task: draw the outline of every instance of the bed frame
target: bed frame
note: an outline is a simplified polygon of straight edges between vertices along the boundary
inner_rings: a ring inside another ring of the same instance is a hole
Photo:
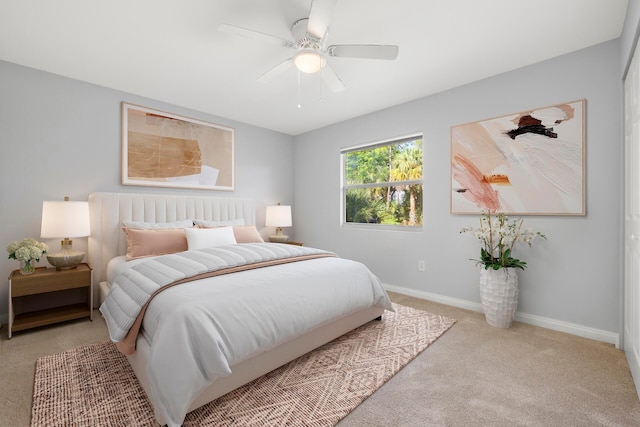
[[[106,281],[106,269],[108,261],[112,258],[126,253],[126,242],[121,227],[124,220],[155,222],[169,222],[187,219],[224,220],[243,218],[246,224],[255,224],[255,208],[253,200],[245,199],[169,195],[163,194],[109,193],[92,193],[89,197],[89,206],[91,218],[91,234],[88,244],[88,261],[93,270],[94,284],[100,292],[94,292],[94,306],[98,306],[108,292],[109,285]],[[378,307],[372,307],[340,318],[280,345],[232,367],[233,372],[230,376],[218,379],[198,396],[189,409],[191,411],[243,385],[372,320],[380,317],[384,310]],[[151,349],[147,341],[140,337],[137,341],[137,352],[127,357],[135,373],[155,409],[157,404],[152,400],[149,391],[149,379],[145,369]],[[166,424],[159,411],[155,410],[156,420],[162,425]]]

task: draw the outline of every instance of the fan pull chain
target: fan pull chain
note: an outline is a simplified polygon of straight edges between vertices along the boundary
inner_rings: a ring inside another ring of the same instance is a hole
[[[302,108],[301,97],[301,78],[300,71],[298,71],[297,74],[297,90],[298,102],[297,106],[299,110],[300,109]]]

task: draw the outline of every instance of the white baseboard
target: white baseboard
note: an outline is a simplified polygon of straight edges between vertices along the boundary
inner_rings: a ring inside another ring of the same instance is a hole
[[[620,336],[616,333],[597,329],[544,317],[518,312],[516,312],[515,320],[525,323],[582,337],[604,342],[615,345],[616,348],[620,348]],[[482,307],[480,303],[468,301],[427,292],[407,288],[384,283],[383,287],[389,291],[444,304],[477,312],[483,312]]]
[[[558,331],[615,345],[616,348],[620,348],[620,339],[619,334],[613,332],[601,330],[580,325],[534,315],[518,312],[517,311],[515,319],[521,322]],[[383,283],[383,287],[389,291],[435,302],[465,309],[477,312],[483,312],[482,307],[480,303],[449,297],[441,295]],[[7,323],[8,319],[8,315],[0,315],[0,322]],[[634,378],[640,378],[640,372],[634,372]],[[640,396],[640,388],[638,391]]]

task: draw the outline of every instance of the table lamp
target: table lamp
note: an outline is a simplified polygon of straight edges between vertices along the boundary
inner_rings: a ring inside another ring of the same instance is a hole
[[[66,270],[74,268],[83,260],[85,253],[80,251],[74,251],[72,247],[72,240],[69,238],[80,237],[85,237],[90,235],[90,223],[88,202],[78,201],[69,201],[69,197],[65,197],[63,201],[43,201],[41,232],[41,238],[64,238],[61,242],[61,250],[55,254],[47,255],[48,262],[58,270]]]
[[[288,241],[288,236],[282,233],[282,227],[289,227],[292,225],[291,206],[282,205],[278,204],[279,205],[266,206],[266,212],[265,225],[269,227],[276,227],[276,234],[268,238],[272,242],[282,243]]]

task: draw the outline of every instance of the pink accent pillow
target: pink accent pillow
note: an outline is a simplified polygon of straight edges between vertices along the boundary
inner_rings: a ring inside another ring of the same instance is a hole
[[[233,232],[237,243],[260,243],[265,242],[254,225],[245,225],[243,226],[233,226]]]
[[[126,260],[130,260],[145,257],[168,254],[179,252],[186,251],[188,247],[184,229],[135,229],[126,227],[122,229],[125,233],[127,244]]]

